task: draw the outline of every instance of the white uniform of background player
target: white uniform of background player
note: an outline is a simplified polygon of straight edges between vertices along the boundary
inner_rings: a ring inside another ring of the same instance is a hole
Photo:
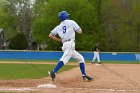
[[[85,81],[90,81],[93,79],[91,78],[90,77],[86,75],[85,68],[85,61],[82,55],[75,50],[75,32],[80,33],[82,33],[82,31],[78,24],[74,21],[73,20],[69,20],[69,14],[65,11],[63,11],[59,13],[58,16],[61,22],[60,24],[53,29],[49,35],[50,38],[56,41],[62,42],[63,44],[62,49],[64,53],[63,54],[58,63],[50,73],[49,71],[50,76],[52,80],[53,81],[54,81],[55,75],[58,70],[69,61],[71,57],[75,59],[79,62],[80,69],[82,73],[83,79]],[[59,38],[55,35],[57,35],[61,38]]]
[[[94,56],[92,60],[92,63],[95,63],[96,58],[98,62],[100,64],[102,64],[100,61],[100,56],[99,55],[100,51],[98,47],[99,43],[98,42],[94,48]]]

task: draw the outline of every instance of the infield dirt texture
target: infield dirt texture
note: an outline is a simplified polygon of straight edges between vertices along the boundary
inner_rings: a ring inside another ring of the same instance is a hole
[[[88,65],[86,62],[86,70],[88,75],[93,77],[95,80],[91,82],[83,82],[82,80],[81,73],[79,69],[79,67],[74,68],[68,71],[65,71],[61,73],[56,75],[55,84],[58,87],[54,89],[42,88],[37,88],[38,85],[42,84],[46,84],[50,82],[50,78],[48,77],[40,79],[24,80],[0,80],[0,92],[8,91],[13,92],[13,91],[16,92],[20,93],[21,92],[40,93],[140,93],[140,65],[138,64],[111,64],[93,65],[88,63]],[[79,63],[75,64],[73,65],[79,65],[77,64]]]

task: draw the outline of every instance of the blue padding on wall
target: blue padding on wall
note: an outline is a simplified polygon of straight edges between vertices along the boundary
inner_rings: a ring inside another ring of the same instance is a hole
[[[114,61],[114,60],[117,61],[136,61],[136,59],[135,54],[129,53],[130,54],[126,53],[109,53],[105,54],[107,53],[102,53],[101,55],[100,53],[101,59],[102,60],[109,61],[107,60]]]
[[[137,60],[136,59],[135,53],[100,53],[100,60],[103,61],[139,61]],[[84,56],[85,60],[87,60],[92,61],[94,54],[95,53],[89,53],[85,52],[87,53],[82,52],[80,53]],[[139,55],[140,57],[140,54]]]
[[[0,54],[0,59],[11,59],[20,60],[18,59],[25,60],[23,59],[30,60],[55,60],[59,59],[62,55],[64,53],[60,52],[30,52],[24,51],[26,52],[22,51],[24,52],[14,51],[1,51]]]
[[[12,60],[59,60],[63,54],[63,52],[50,52],[46,51],[42,52],[38,51],[0,51],[0,59],[9,60],[7,59]],[[100,53],[100,57],[101,61],[140,61],[140,53],[134,54],[136,53]],[[85,59],[86,60],[91,61],[94,55],[93,52],[80,52],[78,53],[82,54]]]

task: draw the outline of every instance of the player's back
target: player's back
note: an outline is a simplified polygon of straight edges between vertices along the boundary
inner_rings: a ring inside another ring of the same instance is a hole
[[[74,25],[73,25],[75,21],[71,20],[65,20],[61,22],[59,26],[58,24],[57,30],[58,28],[57,32],[58,30],[58,34],[62,40],[63,41],[70,39],[76,40],[75,39],[75,34]]]

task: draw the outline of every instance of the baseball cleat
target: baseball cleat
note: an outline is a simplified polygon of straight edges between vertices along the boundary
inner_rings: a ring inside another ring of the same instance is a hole
[[[95,64],[95,62],[90,62],[93,64]]]
[[[83,76],[83,80],[84,82],[88,82],[93,81],[93,78],[92,78],[88,76]]]
[[[98,64],[103,64],[100,62],[98,62]]]
[[[50,72],[49,70],[48,73],[49,74],[52,81],[54,81],[55,77],[55,73],[52,71]]]

